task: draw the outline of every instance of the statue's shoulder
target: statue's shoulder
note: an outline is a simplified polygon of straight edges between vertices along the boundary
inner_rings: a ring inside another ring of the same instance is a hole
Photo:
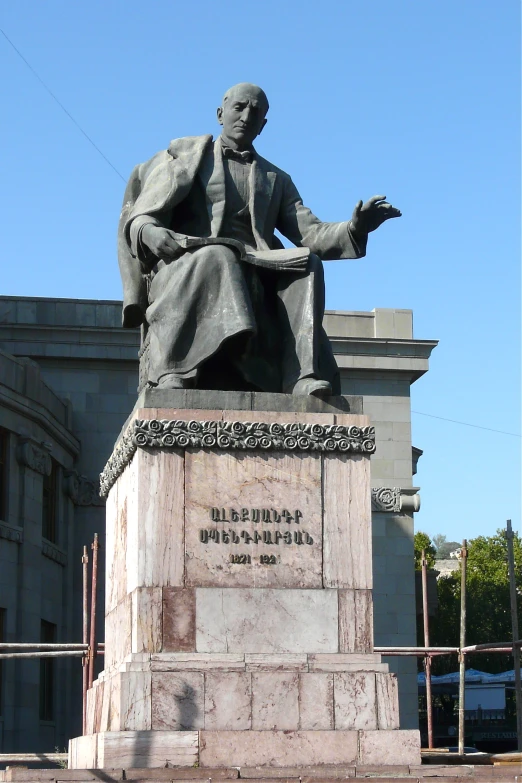
[[[212,135],[206,134],[199,136],[188,136],[172,140],[168,148],[167,153],[173,158],[178,158],[198,156],[202,155],[213,139]]]
[[[148,160],[140,164],[135,168],[135,172],[139,177],[141,181],[146,180],[149,174],[161,165],[170,163],[175,159],[188,160],[201,157],[212,140],[212,135],[203,135],[201,136],[190,136],[178,138],[171,141],[167,149],[158,152]]]

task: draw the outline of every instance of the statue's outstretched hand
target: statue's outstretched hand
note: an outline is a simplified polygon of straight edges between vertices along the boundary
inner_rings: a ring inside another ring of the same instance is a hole
[[[172,233],[167,229],[151,224],[147,224],[142,228],[141,240],[157,258],[175,258],[180,252],[180,246],[176,240],[172,237]]]
[[[391,218],[400,217],[402,213],[390,204],[385,201],[385,196],[378,195],[371,198],[365,203],[361,200],[356,204],[351,220],[351,228],[355,235],[363,236],[375,230],[387,220]]]

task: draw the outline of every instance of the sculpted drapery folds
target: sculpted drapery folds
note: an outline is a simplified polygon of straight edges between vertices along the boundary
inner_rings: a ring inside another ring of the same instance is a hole
[[[365,204],[359,201],[349,222],[323,223],[304,204],[290,176],[259,155],[251,145],[266,123],[268,102],[262,89],[250,84],[240,84],[228,90],[217,113],[223,132],[215,141],[208,135],[176,139],[163,151],[133,170],[126,190],[119,228],[119,259],[124,291],[123,326],[132,327],[142,324],[148,352],[148,384],[162,388],[214,388],[326,395],[340,392],[337,366],[323,327],[324,297],[323,260],[364,257],[368,233],[399,212],[378,195]],[[296,246],[285,250],[275,234],[276,229]]]

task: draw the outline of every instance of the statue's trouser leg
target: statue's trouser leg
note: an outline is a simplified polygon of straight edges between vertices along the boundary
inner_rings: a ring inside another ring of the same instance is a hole
[[[322,345],[321,334],[325,303],[324,271],[322,261],[314,254],[310,254],[307,272],[302,274],[285,273],[279,276],[277,288],[279,321],[281,330],[282,345],[283,391],[290,392],[299,379],[311,377],[320,378],[319,356]]]
[[[240,261],[232,249],[219,245],[211,245],[189,252],[160,268],[152,281],[149,293],[149,306],[146,314],[150,337],[150,361],[149,380],[155,383],[164,375],[174,374],[186,379],[196,376],[198,367],[217,352],[225,341],[241,333],[251,333],[255,331],[255,320],[248,290]]]

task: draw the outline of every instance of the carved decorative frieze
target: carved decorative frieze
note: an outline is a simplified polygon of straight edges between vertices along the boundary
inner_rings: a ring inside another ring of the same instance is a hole
[[[67,562],[67,555],[60,549],[55,545],[50,542],[46,541],[42,541],[42,554],[46,557],[56,562],[61,566],[65,566]]]
[[[100,495],[100,488],[99,481],[92,481],[81,475],[77,471],[71,470],[64,473],[64,492],[72,500],[75,505],[82,506],[103,506],[105,502]]]
[[[132,426],[123,437],[118,446],[113,452],[100,476],[100,496],[107,497],[111,488],[118,478],[123,472],[125,468],[130,462],[137,448],[134,438],[134,432]]]
[[[136,449],[150,447],[168,449],[196,448],[226,450],[248,450],[311,451],[327,453],[360,453],[371,454],[375,452],[375,427],[366,427],[293,423],[286,424],[230,421],[193,421],[149,419],[143,420],[136,419],[112,455],[100,477],[100,494],[105,496],[131,459]]]
[[[400,510],[400,498],[401,490],[397,487],[380,487],[371,489],[371,502],[372,510],[381,512],[398,513]]]
[[[393,513],[408,513],[417,512],[420,508],[420,497],[418,493],[418,488],[381,487],[371,489],[371,503],[372,511],[376,512]]]
[[[23,543],[23,529],[15,527],[2,523],[0,523],[0,538],[17,543]]]
[[[50,453],[51,445],[44,442],[40,444],[29,438],[21,438],[18,444],[17,451],[17,458],[20,464],[24,465],[37,472],[43,475],[49,476],[52,468],[52,463]]]
[[[215,421],[185,421],[147,419],[135,421],[134,439],[137,446],[144,447],[184,448],[189,447],[250,450],[287,450],[331,452],[336,451],[373,453],[375,449],[375,432],[373,427],[366,427],[292,423],[288,424],[270,423]]]

